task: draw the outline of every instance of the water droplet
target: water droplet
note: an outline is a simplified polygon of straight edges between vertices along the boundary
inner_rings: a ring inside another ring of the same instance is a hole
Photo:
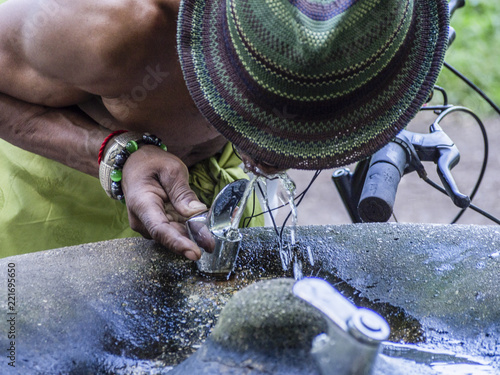
[[[314,258],[312,253],[311,248],[310,246],[307,246],[307,250],[309,262],[311,266],[314,266]]]
[[[498,252],[496,252],[489,255],[490,258],[494,259],[500,256],[500,251]]]

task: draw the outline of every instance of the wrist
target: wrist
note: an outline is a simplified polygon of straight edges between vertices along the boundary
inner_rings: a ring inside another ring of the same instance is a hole
[[[124,201],[123,191],[121,186],[122,172],[124,166],[129,156],[141,147],[145,145],[153,145],[157,146],[167,152],[167,147],[163,144],[159,138],[147,133],[142,134],[134,132],[119,131],[107,137],[101,146],[99,172],[99,178],[101,185],[109,197],[122,201]]]

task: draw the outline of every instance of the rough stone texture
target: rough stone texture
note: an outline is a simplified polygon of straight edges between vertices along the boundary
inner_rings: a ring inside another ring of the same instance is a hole
[[[389,304],[402,309],[421,323],[427,342],[442,345],[446,341],[453,343],[450,337],[460,341],[470,351],[487,356],[500,356],[500,291],[498,287],[500,280],[500,230],[495,226],[392,225],[370,225],[367,232],[365,225],[352,225],[349,231],[333,227],[322,232],[323,236],[334,241],[315,247],[319,254],[331,254],[330,258],[322,261],[322,267],[336,270],[336,275],[358,291],[360,296],[372,301]],[[468,343],[473,336],[476,341]],[[312,230],[309,234],[314,237]]]
[[[292,276],[289,272],[282,272],[275,233],[270,229],[246,229],[235,274],[229,281],[208,280],[196,274],[192,263],[173,255],[150,241],[139,239],[116,240],[0,259],[0,348],[8,348],[7,329],[7,269],[9,263],[16,263],[16,368],[9,373],[6,355],[0,356],[0,373],[5,374],[71,373],[80,374],[146,374],[166,373],[201,347],[200,353],[210,357],[216,350],[226,350],[229,342],[236,347],[245,342],[236,338],[227,341],[222,332],[231,329],[229,323],[217,328],[211,346],[201,346],[218,319],[221,310],[235,292],[259,280]],[[478,366],[482,370],[498,371],[500,350],[500,233],[497,227],[471,226],[361,224],[354,225],[298,227],[299,250],[305,253],[308,247],[314,256],[314,266],[308,265],[304,256],[304,275],[321,277],[329,281],[356,304],[374,309],[388,320],[393,330],[390,340],[409,342],[415,345],[386,345],[375,373],[407,374],[409,369],[418,374],[440,374],[431,364],[437,358],[451,365]],[[261,359],[244,350],[249,362],[220,373],[259,374]],[[295,350],[304,354],[304,363],[308,361],[304,338]],[[245,317],[249,303],[236,311]],[[213,361],[207,367],[220,368],[221,362]],[[273,304],[260,303],[272,313]],[[291,305],[284,321],[294,313]],[[260,343],[267,341],[259,336]],[[289,339],[291,330],[284,337]],[[436,353],[446,350],[448,354]]]
[[[300,374],[319,374],[315,362],[309,353],[313,338],[328,329],[321,313],[303,301],[295,297],[291,291],[295,280],[286,278],[256,282],[235,294],[225,307],[221,314],[217,324],[203,347],[187,360],[172,370],[172,375],[180,374],[281,374],[285,375]]]
[[[195,351],[191,345],[199,344],[206,336],[218,313],[234,291],[230,285],[224,285],[224,293],[219,293],[220,283],[214,282],[207,283],[193,271],[193,264],[168,252],[152,242],[141,239],[126,239],[67,248],[13,257],[0,261],[0,270],[7,270],[7,263],[16,263],[16,294],[17,322],[16,326],[17,374],[42,373],[67,373],[76,369],[78,373],[128,373],[135,368],[140,368],[146,372],[160,372],[166,364],[174,365]],[[7,298],[3,287],[0,293],[0,312],[5,316]],[[5,335],[0,335],[0,348],[7,345]],[[3,373],[6,358],[2,355],[0,362],[1,373]]]
[[[280,279],[255,283],[236,294],[225,307],[215,328],[212,333],[213,341],[229,349],[236,348],[241,351],[252,350],[260,350],[266,352],[286,350],[301,350],[310,349],[309,343],[317,335],[326,329],[326,324],[323,324],[321,313],[297,298],[292,293],[294,279]]]

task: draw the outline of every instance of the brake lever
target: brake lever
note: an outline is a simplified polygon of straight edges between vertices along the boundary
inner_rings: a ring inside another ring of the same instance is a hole
[[[470,206],[470,198],[460,192],[456,183],[451,173],[451,169],[457,165],[460,159],[460,154],[458,149],[454,143],[438,124],[435,123],[430,126],[430,133],[426,134],[414,133],[404,129],[397,138],[405,137],[413,147],[418,158],[413,157],[412,164],[422,178],[421,165],[420,161],[431,161],[437,164],[437,172],[447,193],[457,207],[464,208]]]
[[[457,9],[458,9],[465,6],[465,0],[450,0],[450,1],[448,5],[450,17],[451,18]]]

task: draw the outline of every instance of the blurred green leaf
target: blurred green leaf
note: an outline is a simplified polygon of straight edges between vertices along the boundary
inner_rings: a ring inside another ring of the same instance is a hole
[[[450,48],[446,57],[446,61],[466,76],[477,85],[496,103],[500,104],[500,2],[493,0],[466,0],[466,6],[458,10],[450,22],[457,34],[456,40]],[[443,67],[443,71],[437,83],[446,89],[451,103],[466,106],[484,116],[492,115],[493,111],[486,102],[485,102],[464,83],[447,69]]]

